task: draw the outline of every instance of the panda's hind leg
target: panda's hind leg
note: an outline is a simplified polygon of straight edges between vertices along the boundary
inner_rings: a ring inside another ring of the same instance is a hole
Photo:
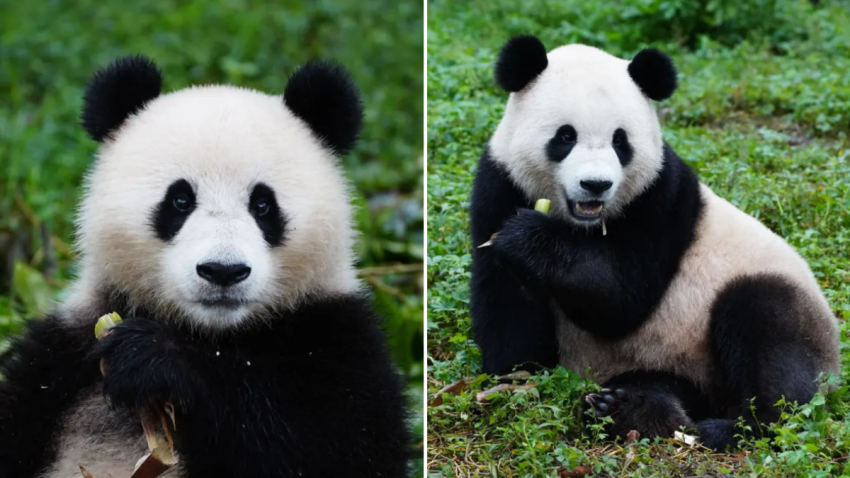
[[[780,410],[774,406],[783,396],[789,402],[795,401],[801,404],[810,401],[817,389],[816,380],[822,367],[823,347],[829,342],[819,330],[818,325],[826,322],[816,315],[822,313],[797,286],[780,277],[771,275],[754,275],[739,278],[731,282],[719,295],[712,309],[709,342],[709,346],[714,358],[725,409],[722,417],[698,423],[700,441],[709,448],[722,449],[736,444],[737,436],[745,433],[739,426],[739,416],[749,428],[749,434],[761,435],[761,425],[779,420]]]
[[[700,420],[708,415],[708,405],[705,398],[691,382],[669,373],[649,371],[636,371],[617,376],[605,382],[601,392],[587,395],[585,399],[588,414],[598,417],[610,416],[613,421],[607,428],[607,432],[613,436],[623,438],[632,430],[639,432],[642,438],[671,437],[673,433],[683,427],[692,427],[696,421]]]

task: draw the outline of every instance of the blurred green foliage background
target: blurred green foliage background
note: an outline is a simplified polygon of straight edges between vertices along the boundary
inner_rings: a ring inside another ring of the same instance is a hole
[[[850,39],[850,1],[844,0],[486,0],[430,0],[428,14],[428,211],[428,391],[432,393],[466,376],[475,378],[465,392],[443,395],[443,403],[428,410],[428,470],[431,477],[478,476],[586,476],[677,477],[687,476],[814,477],[850,476],[850,386],[850,340],[847,336],[850,307]],[[750,440],[745,453],[719,454],[669,441],[642,441],[627,445],[610,442],[597,425],[585,426],[580,413],[581,396],[595,386],[560,367],[535,378],[536,389],[500,393],[479,404],[475,398],[485,382],[480,374],[480,353],[470,337],[469,285],[472,247],[468,226],[469,197],[478,159],[501,118],[508,95],[494,84],[493,68],[498,51],[509,37],[520,34],[536,34],[549,49],[572,42],[591,44],[623,58],[631,58],[643,47],[656,47],[671,55],[679,70],[680,87],[670,100],[657,104],[665,139],[714,191],[780,234],[807,260],[841,324],[844,384],[831,394],[816,397],[811,404],[792,409],[773,428],[775,439]]]
[[[121,54],[142,53],[154,59],[165,73],[165,90],[175,90],[192,84],[227,83],[281,94],[289,74],[310,58],[327,58],[341,62],[349,69],[363,93],[366,110],[365,125],[358,148],[344,160],[348,176],[357,188],[358,224],[363,233],[359,248],[364,280],[374,287],[376,304],[386,321],[386,329],[399,366],[408,378],[419,451],[422,445],[423,195],[423,4],[418,0],[393,1],[291,0],[284,2],[240,0],[123,2],[95,0],[17,2],[2,0],[0,4],[0,350],[8,347],[10,338],[20,331],[23,321],[48,309],[73,276],[74,253],[72,246],[74,208],[80,194],[79,186],[96,146],[78,125],[82,91],[93,72]]]

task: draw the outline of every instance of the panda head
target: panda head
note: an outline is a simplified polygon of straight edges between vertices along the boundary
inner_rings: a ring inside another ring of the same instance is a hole
[[[497,84],[511,93],[502,120],[490,143],[490,151],[496,161],[502,162],[530,200],[545,198],[552,200],[552,212],[580,227],[592,227],[621,213],[624,206],[652,184],[662,168],[663,142],[659,122],[652,102],[663,100],[671,96],[677,85],[676,72],[671,59],[657,50],[649,49],[640,52],[630,61],[620,59],[595,48],[578,44],[562,46],[548,53],[540,40],[532,36],[519,36],[506,43],[499,56],[495,71]]]
[[[353,265],[353,234],[348,187],[336,157],[349,152],[355,143],[361,126],[362,108],[358,91],[342,68],[322,61],[306,64],[290,77],[283,96],[228,86],[202,86],[161,94],[162,75],[152,61],[139,56],[120,59],[95,74],[85,93],[82,124],[92,138],[100,143],[97,157],[86,179],[85,194],[78,217],[78,247],[82,254],[80,288],[117,291],[134,306],[214,330],[238,326],[250,318],[294,307],[308,297],[352,292],[359,288]]]

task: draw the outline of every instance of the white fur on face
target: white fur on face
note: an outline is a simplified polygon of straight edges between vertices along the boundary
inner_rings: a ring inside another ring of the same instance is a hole
[[[353,264],[353,242],[348,187],[334,156],[312,134],[307,125],[287,110],[281,97],[225,86],[190,88],[159,97],[125,123],[113,138],[103,144],[86,182],[86,192],[78,220],[78,246],[83,255],[79,291],[92,290],[94,284],[111,286],[128,295],[133,304],[190,320],[191,324],[217,328],[232,327],[254,313],[295,307],[308,296],[324,296],[354,291],[359,287]],[[157,238],[152,224],[155,208],[165,197],[168,187],[180,178],[189,182],[196,196],[196,206],[175,237],[167,242]],[[245,303],[233,308],[204,306],[198,301],[216,294],[212,286],[196,274],[197,264],[213,261],[226,264],[243,263],[252,268],[248,279],[230,288],[230,293]],[[284,244],[271,248],[249,210],[249,196],[257,182],[270,186],[287,220]]]
[[[626,204],[646,189],[657,176],[662,166],[663,144],[659,122],[652,103],[632,80],[627,70],[629,62],[615,57],[595,48],[575,44],[560,47],[548,53],[548,67],[523,90],[510,95],[504,115],[490,143],[490,149],[494,159],[505,165],[513,178],[531,201],[542,198],[552,200],[552,214],[572,219],[567,208],[567,199],[578,201],[600,199],[605,203],[602,217],[615,217]],[[571,124],[577,133],[577,142],[568,156],[559,163],[547,159],[546,147],[560,127]],[[625,131],[633,153],[631,162],[622,168],[612,144],[614,133],[619,127]],[[590,198],[579,183],[583,180],[607,180],[614,184],[601,198]]]
[[[573,201],[582,201],[599,200],[608,204],[612,202],[623,180],[623,169],[616,153],[610,145],[610,138],[607,145],[602,141],[598,141],[599,146],[595,146],[590,138],[579,137],[579,141],[566,158],[556,165],[556,180],[563,186],[566,197]],[[597,181],[611,181],[612,187],[599,196],[592,195],[581,186],[581,182],[586,180]]]

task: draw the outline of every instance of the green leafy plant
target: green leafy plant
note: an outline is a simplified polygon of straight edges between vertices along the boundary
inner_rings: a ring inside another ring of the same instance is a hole
[[[850,346],[846,322],[850,317],[850,129],[850,59],[845,52],[850,40],[850,12],[839,2],[814,7],[796,0],[755,2],[645,0],[581,2],[572,0],[494,1],[453,2],[429,1],[428,46],[428,211],[428,393],[464,377],[478,377],[465,392],[444,395],[442,404],[428,409],[428,472],[431,477],[478,476],[611,476],[654,477],[707,476],[848,476],[850,449],[850,391],[844,383],[850,369]],[[831,377],[835,390],[817,396],[810,404],[787,405],[780,421],[768,428],[772,437],[746,441],[746,452],[718,453],[672,441],[640,439],[630,444],[610,441],[599,423],[585,421],[578,408],[581,396],[594,385],[560,368],[529,379],[539,383],[535,390],[505,391],[481,404],[474,397],[484,387],[480,372],[480,353],[470,337],[469,286],[472,247],[468,227],[469,197],[478,159],[500,119],[507,96],[494,83],[492,69],[499,47],[511,36],[523,33],[537,34],[550,49],[569,42],[585,42],[627,59],[645,45],[660,48],[671,54],[680,72],[680,89],[659,107],[665,138],[713,190],[788,240],[811,266],[841,325],[842,377]]]

